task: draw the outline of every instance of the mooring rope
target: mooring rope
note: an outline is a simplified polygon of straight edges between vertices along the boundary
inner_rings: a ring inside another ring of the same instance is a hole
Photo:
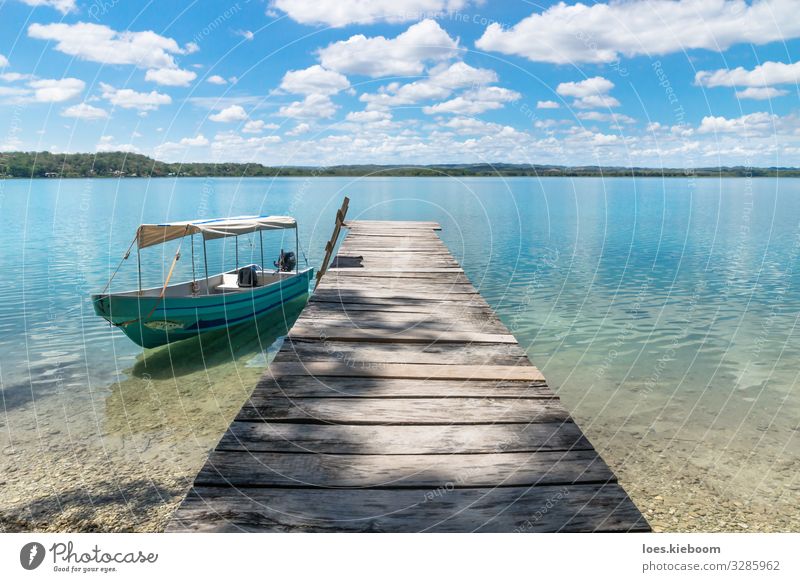
[[[180,257],[180,252],[184,238],[185,240],[186,233],[188,233],[189,225],[187,225],[184,236],[181,240],[179,244],[175,255],[161,291],[157,302],[153,306],[147,315],[143,318],[138,318],[118,323],[114,323],[112,324],[118,327],[122,327],[138,321],[147,321],[152,315],[164,298],[166,289],[173,274],[176,264]]]
[[[108,281],[101,294],[104,294],[109,287],[114,278],[124,261],[128,259],[130,255],[131,250],[133,246],[136,242],[138,237],[138,232],[132,241],[123,257],[117,266],[113,273],[111,277]]]

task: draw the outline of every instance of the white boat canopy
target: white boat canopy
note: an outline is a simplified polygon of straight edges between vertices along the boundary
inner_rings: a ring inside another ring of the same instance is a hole
[[[264,230],[297,229],[296,219],[286,216],[241,216],[228,218],[196,220],[159,224],[142,224],[137,230],[136,240],[139,249],[148,247],[195,234],[202,234],[205,240],[242,235]]]

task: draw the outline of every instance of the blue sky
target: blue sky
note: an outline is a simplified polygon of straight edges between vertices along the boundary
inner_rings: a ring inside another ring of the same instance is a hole
[[[719,165],[800,166],[800,120],[798,116],[800,25],[797,0],[626,0],[593,3],[454,0],[241,0],[233,2],[139,2],[115,0],[0,0],[0,150],[46,150],[60,152],[135,151],[168,161],[252,161],[272,165],[491,162],[695,167]]]

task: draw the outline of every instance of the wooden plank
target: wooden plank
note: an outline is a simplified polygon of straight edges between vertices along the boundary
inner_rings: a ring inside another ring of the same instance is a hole
[[[363,490],[278,489],[250,488],[240,491],[232,488],[198,487],[192,490],[166,531],[225,532],[375,532],[398,533],[423,532],[455,533],[462,532],[626,532],[649,531],[647,523],[621,487],[615,484],[601,485],[585,485],[466,489],[420,490],[409,489],[391,490],[372,489]]]
[[[447,300],[468,300],[477,294],[477,292],[465,293],[449,293],[445,294],[443,299],[443,294],[437,294],[433,292],[427,293],[405,292],[401,293],[383,292],[376,290],[365,290],[357,292],[353,292],[337,291],[326,286],[315,292],[315,296],[323,300],[338,299],[344,301],[351,301],[357,299],[388,299],[393,301],[400,300],[438,301]]]
[[[317,425],[286,423],[234,422],[216,447],[217,451],[281,452],[302,453],[395,455],[400,454],[445,454],[592,450],[591,445],[574,423],[514,424],[498,425],[439,425],[417,426],[355,425]]]
[[[499,380],[544,381],[544,377],[538,369],[532,365],[514,366],[472,365],[452,365],[446,366],[426,364],[388,364],[377,365],[372,369],[354,368],[342,362],[332,361],[298,363],[288,362],[276,362],[268,368],[267,374],[277,379],[282,376],[299,375],[328,376],[399,378],[413,378],[459,380]]]
[[[382,245],[372,245],[368,247],[363,245],[348,247],[342,247],[340,253],[349,255],[354,254],[361,256],[387,256],[412,260],[433,256],[437,258],[448,259],[454,259],[453,256],[445,246],[400,246],[396,242]]]
[[[444,334],[454,331],[461,333],[467,332],[491,334],[511,334],[503,324],[495,320],[487,320],[483,318],[470,318],[464,315],[456,322],[443,316],[439,316],[435,314],[421,315],[415,319],[409,318],[408,314],[396,313],[384,313],[370,321],[370,330],[379,335],[382,342],[393,339],[393,335],[419,331],[427,331]],[[336,327],[340,329],[361,329],[359,321],[354,320],[352,316],[345,313],[323,319],[319,318],[314,320],[314,324],[319,330],[328,327]]]
[[[374,424],[397,425],[530,423],[570,422],[571,418],[557,399],[461,398],[449,398],[445,401],[439,398],[318,398],[263,398],[254,393],[237,415],[236,420],[245,421],[289,422],[320,422],[334,424]]]
[[[458,364],[463,365],[473,364],[510,366],[515,365],[528,365],[529,361],[524,351],[515,344],[400,344],[366,344],[362,342],[328,342],[308,341],[289,338],[275,358],[274,362],[292,361],[303,362],[335,359],[353,365],[364,363],[410,363],[440,365]]]
[[[334,291],[327,294],[314,294],[308,301],[316,303],[322,302],[340,304],[400,305],[413,305],[431,307],[438,305],[457,307],[457,306],[486,305],[485,300],[477,294],[469,297],[443,295],[435,299],[427,298],[417,298],[405,296],[385,297],[377,297],[362,295],[340,295]],[[301,317],[298,321],[302,323],[307,322],[309,318]]]
[[[485,300],[478,294],[467,296],[460,295],[452,297],[442,294],[437,299],[423,298],[416,298],[404,296],[386,297],[373,297],[361,295],[355,295],[345,296],[338,294],[334,291],[323,297],[315,294],[309,298],[309,302],[335,302],[341,304],[358,303],[363,304],[386,305],[417,305],[432,308],[438,305],[453,307],[464,306],[478,306],[489,307]],[[301,316],[298,321],[308,319]],[[333,305],[328,307],[333,309]]]
[[[484,397],[517,399],[522,398],[555,398],[554,394],[544,381],[501,381],[493,380],[483,381],[471,380],[467,381],[378,378],[325,377],[285,376],[278,380],[264,375],[256,387],[252,395],[264,398],[285,397],[294,399],[301,398],[349,397],[366,398],[413,398]]]
[[[433,488],[450,486],[459,487],[522,486],[585,483],[604,483],[616,481],[615,477],[594,450],[440,455],[371,455],[264,453],[229,451],[213,452],[195,480],[196,486],[305,487]]]
[[[355,341],[405,343],[428,343],[432,342],[443,343],[517,343],[513,335],[472,332],[465,332],[443,331],[424,329],[416,329],[395,333],[388,337],[383,329],[359,328],[335,326],[317,327],[308,327],[302,322],[290,330],[289,338],[296,338],[317,339],[321,341]]]
[[[483,316],[490,310],[487,306],[480,304],[473,304],[465,302],[440,302],[433,305],[421,303],[405,304],[346,303],[342,302],[334,302],[337,308],[323,301],[312,301],[307,304],[304,313],[311,318],[318,314],[326,315],[330,314],[337,315],[347,314],[352,311],[368,311],[376,313],[398,313],[417,314],[421,317],[435,313],[455,317]],[[354,318],[372,317],[370,313],[364,314],[350,314]]]
[[[351,280],[355,278],[370,280],[401,279],[416,279],[440,281],[444,283],[461,282],[471,282],[465,275],[456,273],[450,274],[422,273],[411,271],[401,271],[386,273],[375,273],[375,271],[366,271],[363,269],[341,269],[334,271],[329,271],[325,281],[346,280]]]
[[[462,274],[465,272],[460,268],[419,268],[413,269],[414,272],[419,273],[457,273]],[[388,273],[408,272],[408,269],[365,268],[360,269],[360,271],[378,274],[383,273],[383,274]],[[337,272],[346,271],[349,269],[341,268],[327,270],[330,272]]]
[[[371,292],[376,291],[392,292],[402,295],[413,293],[420,293],[475,294],[476,292],[473,286],[468,283],[440,282],[420,279],[410,281],[406,280],[382,281],[378,282],[357,280],[349,280],[342,278],[333,281],[326,281],[319,291],[335,291],[342,294],[355,294],[367,291]]]

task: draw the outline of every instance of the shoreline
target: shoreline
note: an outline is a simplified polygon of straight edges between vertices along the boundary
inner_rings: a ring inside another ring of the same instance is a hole
[[[685,174],[642,175],[606,174],[576,174],[552,175],[498,174],[494,175],[482,174],[466,175],[460,174],[446,175],[442,174],[430,175],[411,175],[386,173],[374,174],[317,174],[313,173],[286,175],[207,175],[177,176],[74,176],[52,177],[35,176],[27,177],[6,177],[0,176],[0,180],[37,180],[48,181],[89,179],[94,180],[189,179],[225,178],[230,179],[271,179],[280,178],[287,179],[302,178],[306,179],[347,178],[387,178],[426,179],[479,178],[483,179],[512,178],[547,179],[580,178],[592,179],[597,178],[654,179],[675,179],[680,178],[709,180],[714,179],[731,179],[744,180],[767,179],[795,179],[800,178],[800,172],[790,175],[758,175],[748,176],[731,174],[711,175]]]

